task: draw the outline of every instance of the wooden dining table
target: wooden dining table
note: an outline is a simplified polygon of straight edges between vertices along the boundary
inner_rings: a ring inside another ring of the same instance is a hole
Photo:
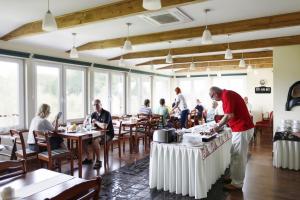
[[[70,149],[73,153],[73,147],[72,142],[73,142],[77,143],[78,165],[78,169],[79,173],[78,174],[81,179],[82,177],[82,161],[83,147],[83,143],[85,140],[92,139],[99,137],[104,135],[106,138],[106,132],[108,132],[108,130],[106,129],[99,129],[95,130],[80,132],[70,132],[64,131],[58,132],[58,136],[59,135],[62,137],[67,139],[67,140],[71,141]],[[105,141],[104,145],[104,149],[107,149],[106,146],[107,145]]]
[[[40,169],[21,175],[10,178],[0,181],[0,194],[4,188],[9,187],[13,188],[15,192],[15,199],[27,199],[38,200],[47,198],[51,198],[68,189],[76,185],[86,181],[86,180],[72,176],[60,173],[45,169]]]

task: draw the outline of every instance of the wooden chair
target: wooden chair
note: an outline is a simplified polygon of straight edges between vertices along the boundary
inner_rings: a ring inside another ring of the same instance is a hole
[[[16,151],[16,157],[19,159],[24,159],[25,161],[26,167],[27,165],[27,160],[30,159],[37,159],[37,152],[35,151],[33,151],[26,147],[23,134],[24,132],[28,132],[28,130],[10,130],[10,132],[11,136],[16,138],[16,144],[20,146],[21,148],[21,149]]]
[[[70,159],[70,163],[71,173],[73,175],[74,168],[73,167],[73,156],[71,152],[67,149],[65,148],[61,148],[52,150],[51,147],[50,143],[50,139],[56,133],[50,131],[46,132],[38,131],[33,131],[36,143],[41,150],[41,148],[45,148],[48,150],[39,152],[37,156],[41,163],[41,166],[43,162],[49,163],[48,164],[48,169],[52,170],[54,161],[58,161],[58,168],[60,173],[61,171],[61,160],[64,159]]]
[[[96,179],[90,180],[87,181],[76,185],[66,190],[52,198],[45,198],[48,200],[71,200],[75,199],[84,200],[88,200],[92,199],[97,200],[99,199],[99,195],[101,187],[102,178],[100,177],[96,177]]]
[[[139,150],[139,140],[142,140],[144,145],[144,149],[146,150],[146,142],[148,134],[149,128],[149,118],[140,118],[137,123],[136,128],[134,131],[134,145],[136,149],[136,152],[140,151]]]
[[[151,115],[142,113],[138,113],[140,114],[137,114],[137,117],[140,119],[144,118],[149,119],[150,119]]]
[[[254,141],[256,138],[256,136],[259,131],[262,135],[262,133],[264,129],[268,129],[272,130],[273,128],[273,112],[270,112],[269,116],[266,118],[265,119],[263,113],[262,116],[262,120],[257,122],[256,121],[254,135]]]
[[[125,151],[125,143],[127,139],[129,143],[130,141],[129,131],[124,130],[122,125],[122,121],[119,120],[114,122],[114,130],[115,136],[111,145],[111,151],[113,151],[114,147],[113,148],[114,143],[113,142],[117,142],[118,143],[119,157],[121,157],[121,145],[123,148],[123,154]],[[123,143],[123,147],[122,145]]]
[[[0,144],[5,148],[0,151],[0,157],[4,157],[8,159],[6,160],[15,160],[16,158],[16,153],[15,155],[16,149],[16,138],[8,135],[0,135]]]
[[[5,179],[21,175],[26,173],[26,169],[25,160],[22,160],[18,161],[0,161],[0,181]]]
[[[148,142],[148,146],[150,150],[150,145],[152,138],[153,140],[153,135],[154,131],[160,129],[160,125],[162,116],[158,115],[157,116],[153,116],[150,120],[148,124],[149,124],[148,127],[148,131],[146,132],[146,136],[147,140],[145,142],[145,147]]]

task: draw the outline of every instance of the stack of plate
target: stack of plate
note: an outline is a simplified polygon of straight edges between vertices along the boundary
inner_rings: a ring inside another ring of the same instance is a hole
[[[292,127],[293,120],[281,120],[281,122],[279,126],[277,127],[277,131],[280,132],[291,131],[291,127]]]
[[[297,133],[300,132],[300,120],[293,120],[292,127],[291,125],[292,131],[293,133]]]

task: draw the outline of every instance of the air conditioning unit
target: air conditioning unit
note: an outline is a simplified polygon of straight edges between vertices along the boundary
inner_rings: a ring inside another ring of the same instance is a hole
[[[171,8],[173,9],[163,10],[162,11],[147,13],[149,14],[140,15],[141,18],[150,23],[154,25],[163,26],[176,25],[193,21],[193,19],[186,14],[181,11],[180,9],[176,8]]]

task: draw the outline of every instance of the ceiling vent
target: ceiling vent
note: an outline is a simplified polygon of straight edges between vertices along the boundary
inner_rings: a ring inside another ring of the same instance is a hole
[[[171,8],[173,9],[164,10],[157,12],[153,12],[139,16],[142,18],[146,21],[152,24],[160,26],[164,26],[175,25],[189,22],[193,21],[191,17],[187,16],[187,15],[177,8]]]

